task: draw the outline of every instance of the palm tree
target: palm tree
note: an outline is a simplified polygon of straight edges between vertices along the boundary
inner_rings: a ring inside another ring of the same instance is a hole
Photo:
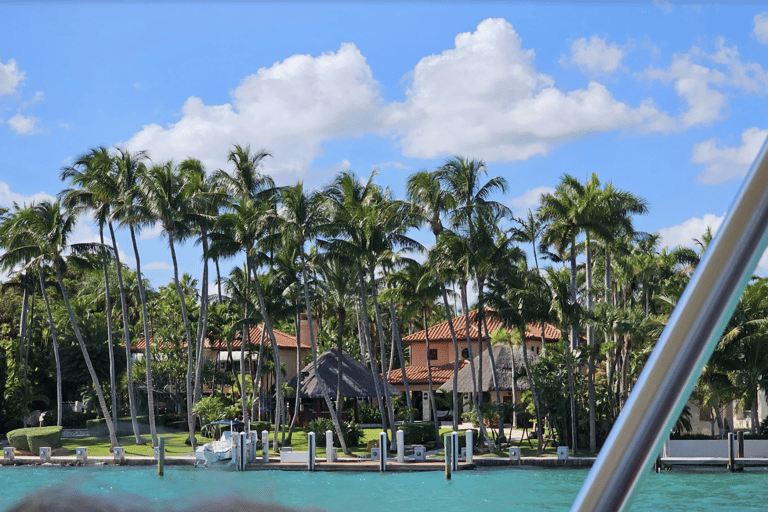
[[[312,348],[313,366],[315,374],[319,376],[317,369],[317,352],[308,285],[308,276],[304,246],[307,241],[311,241],[324,221],[323,213],[321,208],[323,199],[319,194],[314,193],[308,194],[304,193],[303,183],[300,182],[293,186],[283,188],[280,195],[282,203],[281,211],[283,220],[284,235],[292,239],[298,248],[303,280],[303,289],[309,330],[310,344]],[[320,379],[320,388],[333,422],[344,453],[349,454],[342,432],[340,422],[330,398],[330,389],[327,383]]]
[[[141,183],[142,193],[145,199],[147,209],[162,225],[163,235],[167,238],[174,270],[174,282],[180,302],[186,337],[187,349],[187,370],[186,381],[187,415],[190,443],[194,450],[196,444],[194,416],[192,412],[193,398],[192,376],[194,365],[192,332],[185,298],[179,282],[178,262],[175,247],[176,242],[182,242],[192,234],[189,219],[190,213],[195,210],[195,202],[190,185],[190,173],[176,166],[171,160],[148,169]]]
[[[69,207],[77,209],[92,209],[99,227],[100,244],[105,248],[104,236],[104,228],[107,224],[111,233],[112,253],[116,267],[122,307],[123,331],[127,365],[127,382],[130,414],[136,445],[146,444],[141,437],[137,418],[136,403],[134,393],[130,346],[130,330],[127,311],[127,300],[123,283],[122,272],[114,229],[110,216],[119,194],[119,187],[113,159],[104,146],[94,149],[78,158],[74,165],[63,169],[61,175],[62,180],[69,179],[74,188],[64,190],[60,195]],[[107,307],[107,327],[111,369],[110,374],[111,379],[113,420],[117,424],[117,412],[113,346],[112,337],[113,331],[111,309],[112,305],[107,265],[107,253],[105,249],[101,251],[104,276],[105,296]]]
[[[133,153],[123,149],[118,149],[116,154],[113,158],[117,181],[117,195],[115,207],[110,218],[122,226],[128,226],[136,263],[136,276],[142,313],[143,337],[145,341],[145,352],[144,352],[150,433],[153,447],[158,447],[158,441],[155,415],[154,394],[154,388],[152,374],[152,362],[149,323],[146,292],[141,267],[141,260],[136,238],[136,232],[144,226],[154,222],[145,205],[140,185],[141,179],[145,174],[146,168],[144,163],[147,157],[144,151]],[[116,240],[112,229],[113,248],[117,254]]]
[[[24,265],[30,268],[52,265],[75,336],[79,344],[96,392],[100,406],[106,422],[112,448],[118,446],[114,425],[97,375],[95,371],[72,309],[68,293],[63,281],[63,271],[65,264],[64,253],[69,249],[75,252],[95,249],[93,244],[68,245],[68,238],[74,229],[76,218],[64,211],[60,201],[45,201],[16,211],[17,219],[13,222],[15,235],[8,245],[8,249],[2,257],[3,265]]]

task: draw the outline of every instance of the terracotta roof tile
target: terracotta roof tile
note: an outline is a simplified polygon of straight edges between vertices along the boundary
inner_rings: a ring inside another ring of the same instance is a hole
[[[277,329],[273,328],[273,330],[278,347],[283,348],[296,349],[296,337]],[[268,333],[263,333],[263,323],[250,327],[249,334],[249,342],[254,345],[260,345],[262,338],[264,334],[264,339],[267,346],[271,346],[269,339]],[[238,335],[231,343],[232,350],[241,350],[241,340],[242,336]],[[222,341],[218,340],[210,347],[214,350],[226,350],[226,343]],[[310,349],[311,347],[309,343],[302,340],[301,345],[302,349]]]
[[[433,386],[440,386],[446,382],[453,378],[454,363],[447,363],[449,364],[431,366]],[[425,366],[406,366],[405,371],[409,384],[418,385],[428,385],[428,368]],[[393,385],[403,385],[402,371],[399,368],[390,372],[388,382]],[[463,369],[470,362],[465,359],[459,362],[459,370]]]
[[[429,335],[430,341],[441,342],[439,341],[452,342],[448,321],[429,327]],[[459,340],[466,340],[466,323],[463,315],[458,317],[453,318],[452,322],[456,335]],[[545,323],[545,339],[549,342],[560,340],[560,330],[551,324]],[[476,318],[478,310],[473,310],[469,312],[470,329],[469,333],[472,340],[478,339],[478,331]],[[540,324],[528,324],[525,335],[526,339],[540,339],[541,335],[541,329]],[[402,341],[406,343],[426,342],[426,331],[423,330],[404,337]],[[487,316],[488,329],[491,334],[501,327],[500,321],[490,315]],[[492,309],[486,307],[486,312],[491,313]]]

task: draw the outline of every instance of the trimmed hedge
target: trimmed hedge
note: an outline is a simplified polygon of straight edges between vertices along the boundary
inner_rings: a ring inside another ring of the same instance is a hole
[[[416,423],[408,423],[399,427],[404,433],[404,440],[405,444],[415,444],[419,445],[428,442],[432,442],[436,441],[434,431],[435,427],[433,422],[420,422]]]
[[[62,426],[54,426],[50,427],[38,427],[24,428],[11,431],[7,433],[9,444],[18,450],[35,454],[39,453],[40,447],[56,447],[60,445],[62,430]]]

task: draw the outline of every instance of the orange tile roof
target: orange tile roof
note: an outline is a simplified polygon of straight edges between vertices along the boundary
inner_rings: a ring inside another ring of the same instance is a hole
[[[276,341],[279,348],[296,349],[296,337],[277,329],[273,328]],[[271,346],[269,339],[268,333],[263,332],[263,323],[250,327],[249,334],[249,343],[256,345],[260,345],[262,338],[264,334],[264,339],[267,346]],[[231,343],[232,350],[240,350],[242,334],[238,334],[236,338]],[[214,350],[226,350],[226,343],[222,341],[218,340],[210,347]],[[301,346],[302,350],[308,350],[312,347],[307,341],[301,340]]]
[[[453,378],[454,371],[454,363],[448,363],[448,364],[432,366],[431,370],[433,383],[434,386],[439,386]],[[406,366],[405,371],[409,384],[418,385],[428,385],[428,368],[425,366]],[[402,373],[401,369],[395,369],[389,373],[388,382],[393,385],[403,385]],[[463,369],[470,361],[464,359],[459,362],[459,370]]]
[[[429,327],[429,337],[431,342],[452,341],[449,325],[447,321]],[[452,318],[452,323],[458,340],[466,340],[466,324],[464,315]],[[546,322],[544,331],[546,341],[550,342],[559,340],[561,337],[560,329]],[[471,340],[477,340],[478,336],[478,328],[476,318],[478,310],[473,310],[469,312],[470,329],[469,332]],[[541,339],[541,327],[539,323],[534,324],[528,324],[525,334],[526,339]],[[406,343],[417,343],[426,341],[426,329],[404,337],[402,341]],[[485,308],[487,313],[486,319],[487,319],[488,329],[491,334],[501,327],[500,321],[489,314],[487,314],[493,311],[491,308]]]

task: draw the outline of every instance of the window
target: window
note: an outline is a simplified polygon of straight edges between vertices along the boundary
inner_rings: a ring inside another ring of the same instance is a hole
[[[463,350],[462,348],[461,357],[464,359],[468,359],[469,357],[469,353],[468,348],[464,348]]]
[[[429,350],[428,359],[431,360],[437,360],[438,358],[438,353],[437,349],[431,349]]]

